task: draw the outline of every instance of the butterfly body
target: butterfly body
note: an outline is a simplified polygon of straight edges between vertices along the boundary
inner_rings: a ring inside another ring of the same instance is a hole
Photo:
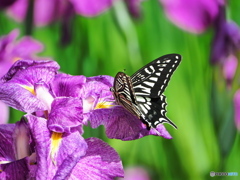
[[[117,104],[122,106],[132,114],[137,117],[146,125],[149,130],[151,127],[156,128],[158,124],[168,123],[174,127],[177,128],[175,124],[166,117],[166,98],[163,93],[169,81],[171,76],[179,64],[181,60],[181,56],[177,54],[169,54],[156,59],[143,67],[133,74],[131,77],[122,72],[117,73],[115,78],[113,87],[110,90],[112,91]]]

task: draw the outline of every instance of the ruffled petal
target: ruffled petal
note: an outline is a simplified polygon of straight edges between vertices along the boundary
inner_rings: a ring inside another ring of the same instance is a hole
[[[33,86],[33,84],[39,82],[40,80],[46,82],[44,83],[48,83],[51,82],[56,74],[58,69],[60,68],[56,61],[41,60],[37,61],[31,60],[20,60],[14,63],[14,64],[8,72],[2,79],[2,82],[7,82],[16,83],[27,86]]]
[[[37,98],[34,90],[34,86],[38,83],[44,81],[46,84],[52,81],[59,68],[59,66],[56,62],[52,61],[40,61],[24,60],[20,60],[15,63],[6,75],[2,78],[2,82],[0,85],[0,99],[8,105],[19,110],[26,112],[34,112],[40,110],[46,110],[47,108],[45,104],[41,100]]]
[[[91,125],[94,129],[100,125],[104,125],[106,129],[106,133],[109,138],[120,139],[125,141],[130,140],[138,139],[148,135],[154,135],[161,136],[168,139],[172,138],[165,128],[163,124],[159,124],[156,129],[152,128],[149,131],[147,128],[142,122],[142,121],[127,111],[122,107],[120,106],[115,106],[117,107],[106,109],[98,109],[93,111],[90,116],[89,120],[91,124]]]
[[[52,89],[55,94],[56,97],[64,96],[67,97],[78,97],[80,96],[79,93],[80,90],[85,83],[86,81],[86,77],[84,76],[73,76],[66,74],[60,73],[62,74],[57,74],[51,84]]]
[[[46,110],[47,108],[40,100],[36,98],[37,97],[24,88],[18,85],[11,83],[3,83],[5,84],[0,84],[0,99],[4,102],[9,106],[24,112],[28,112],[30,113],[41,110]]]
[[[77,179],[86,180],[94,179],[95,180],[110,180],[114,178],[115,177],[123,177],[124,175],[123,166],[122,168],[122,163],[119,156],[115,150],[107,144],[101,140],[96,138],[88,138],[86,140],[88,147],[86,154],[80,160],[73,170],[70,177],[71,180]]]
[[[30,172],[31,171],[29,166],[29,162],[28,158],[25,158],[23,159],[9,163],[5,164],[0,164],[0,179],[5,179],[18,180],[23,180],[27,179],[31,177]]]
[[[82,98],[85,98],[92,97],[96,99],[98,101],[99,98],[103,99],[105,98],[109,98],[109,96],[112,96],[112,92],[110,91],[110,87],[112,87],[113,79],[111,76],[96,76],[94,77],[88,77],[86,82],[80,92]]]
[[[112,103],[108,101],[113,101],[113,95],[111,91],[110,92],[110,87],[112,87],[113,79],[113,77],[109,76],[96,76],[94,77],[88,77],[86,82],[83,87],[79,93],[80,96],[83,100],[84,118],[85,118],[84,122],[86,122],[86,121],[90,115],[90,112],[95,109],[111,107],[112,105]]]
[[[14,141],[12,135],[15,128],[15,124],[3,124],[1,125],[0,126],[0,159],[1,165],[4,162],[10,162],[15,160],[15,156],[13,146]]]
[[[78,130],[80,125],[82,125],[83,116],[82,113],[83,112],[82,107],[82,100],[78,98],[55,98],[52,104],[51,112],[50,112],[48,120],[48,128],[52,131],[60,133],[73,133],[73,132]]]
[[[57,133],[49,131],[47,127],[47,120],[43,118],[37,117],[29,114],[25,116],[28,120],[31,131],[36,144],[35,148],[37,156],[37,164],[38,166],[36,174],[36,179],[66,179],[82,156],[84,156],[87,148],[87,144],[78,131],[70,134],[64,133]]]

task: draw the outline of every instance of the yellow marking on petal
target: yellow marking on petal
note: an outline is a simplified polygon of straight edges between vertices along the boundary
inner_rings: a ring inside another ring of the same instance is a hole
[[[56,165],[56,163],[55,159],[54,159],[56,155],[60,145],[62,138],[62,133],[59,133],[53,132],[51,138],[51,147],[50,154],[53,164]]]
[[[14,63],[19,60],[24,59],[20,57],[14,57],[12,60],[13,64]]]
[[[34,95],[36,95],[36,94],[33,88],[25,85],[21,85],[21,87],[22,87],[30,92]]]
[[[94,109],[98,109],[109,108],[115,105],[109,104],[107,103],[109,102],[101,102],[97,104]]]

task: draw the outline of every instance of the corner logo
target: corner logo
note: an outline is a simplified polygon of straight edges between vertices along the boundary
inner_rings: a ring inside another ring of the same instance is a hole
[[[215,172],[211,171],[210,174],[211,177],[214,177],[215,176]]]

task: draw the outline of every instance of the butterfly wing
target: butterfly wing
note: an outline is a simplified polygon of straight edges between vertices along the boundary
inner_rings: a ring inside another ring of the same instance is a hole
[[[127,110],[131,113],[139,118],[140,118],[141,113],[136,103],[136,101],[133,89],[132,88],[131,80],[129,76],[122,72],[118,72],[116,76],[114,81],[114,85],[112,89],[111,90],[113,93],[117,104],[121,105]]]
[[[156,98],[152,98],[141,96],[136,96],[136,98],[138,102],[138,106],[141,111],[142,115],[141,116],[143,121],[145,121],[149,128],[152,127],[156,128],[156,127],[158,124],[167,123],[171,125],[175,128],[177,129],[177,126],[170,120],[166,117],[166,108],[167,104],[166,101],[166,97],[163,95],[159,96],[161,97]]]
[[[132,85],[136,96],[144,96],[154,98],[158,98],[164,91],[167,86],[170,79],[174,71],[175,71],[179,64],[181,60],[181,55],[177,54],[170,54],[158,58],[140,69],[131,76]]]

